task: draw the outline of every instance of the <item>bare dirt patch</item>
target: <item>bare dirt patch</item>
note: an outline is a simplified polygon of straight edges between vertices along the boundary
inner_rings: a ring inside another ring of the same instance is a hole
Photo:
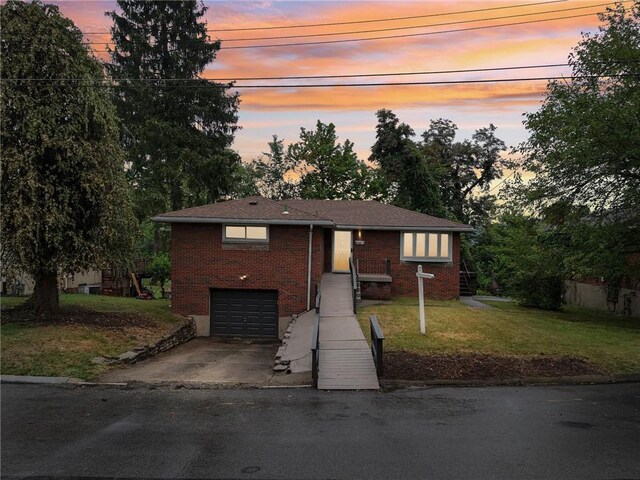
[[[468,353],[452,354],[432,354],[422,355],[404,351],[385,352],[384,359],[384,378],[398,380],[410,380],[414,381],[431,380],[480,380],[497,379],[501,380],[526,377],[553,377],[603,374],[601,370],[583,359],[574,357],[554,357],[550,356],[518,357]]]
[[[78,307],[63,307],[60,312],[45,319],[37,316],[31,312],[19,307],[3,310],[2,309],[1,324],[15,323],[35,325],[79,325],[99,327],[114,330],[146,329],[157,327],[160,322],[144,314],[132,312],[111,312],[95,311]]]

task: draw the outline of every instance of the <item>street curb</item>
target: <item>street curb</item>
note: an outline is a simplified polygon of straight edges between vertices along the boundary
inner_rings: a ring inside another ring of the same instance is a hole
[[[382,390],[408,387],[441,387],[445,386],[456,387],[480,387],[503,386],[558,386],[607,384],[628,383],[635,383],[640,382],[640,374],[627,374],[623,375],[592,375],[549,377],[527,377],[507,379],[463,380],[436,380],[416,381],[404,380],[380,379],[381,387]]]
[[[5,384],[37,384],[58,385],[65,384],[63,385],[86,386],[127,386],[127,383],[103,383],[84,381],[80,379],[71,377],[56,377],[34,376],[2,375],[0,377],[0,383]]]
[[[592,375],[557,377],[526,377],[510,379],[462,380],[437,380],[419,381],[380,379],[381,391],[403,388],[420,387],[486,387],[509,386],[558,386],[630,383],[640,383],[640,374],[628,374],[626,375]],[[66,385],[90,387],[110,386],[136,388],[134,387],[186,389],[284,389],[289,388],[293,389],[310,388],[310,385],[269,385],[226,383],[174,382],[158,382],[154,383],[138,382],[121,383],[117,382],[93,382],[71,377],[54,377],[34,376],[0,375],[0,384],[31,384]]]
[[[0,383],[36,384],[78,384],[84,382],[80,379],[69,377],[56,377],[34,376],[3,375],[0,378]]]

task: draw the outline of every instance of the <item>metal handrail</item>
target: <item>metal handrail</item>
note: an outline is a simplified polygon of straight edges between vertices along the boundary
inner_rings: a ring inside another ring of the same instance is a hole
[[[354,262],[357,276],[371,274],[377,275],[382,274],[386,275],[391,276],[391,261],[387,258],[381,259],[370,259],[356,258]]]
[[[353,311],[355,315],[357,308],[357,273],[352,256],[349,259],[349,268],[351,276],[352,284],[352,293]]]
[[[380,378],[383,374],[383,347],[384,335],[380,326],[376,315],[370,315],[371,350],[376,368],[377,374]]]
[[[314,324],[312,335],[312,344],[311,348],[312,354],[312,379],[314,388],[317,388],[318,384],[319,360],[319,315],[317,315]]]

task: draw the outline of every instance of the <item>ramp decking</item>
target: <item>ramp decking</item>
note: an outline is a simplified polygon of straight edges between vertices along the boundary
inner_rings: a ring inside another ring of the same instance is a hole
[[[350,275],[332,274],[323,274],[321,285],[321,301],[319,331],[319,357],[318,388],[329,390],[346,390],[379,389],[379,385],[375,367],[369,347],[353,313],[351,285]]]

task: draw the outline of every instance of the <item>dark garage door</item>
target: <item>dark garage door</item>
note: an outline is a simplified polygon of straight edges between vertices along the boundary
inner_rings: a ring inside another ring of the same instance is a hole
[[[277,338],[278,324],[277,291],[265,290],[241,290],[211,289],[211,335],[220,336],[247,337],[258,337]]]

